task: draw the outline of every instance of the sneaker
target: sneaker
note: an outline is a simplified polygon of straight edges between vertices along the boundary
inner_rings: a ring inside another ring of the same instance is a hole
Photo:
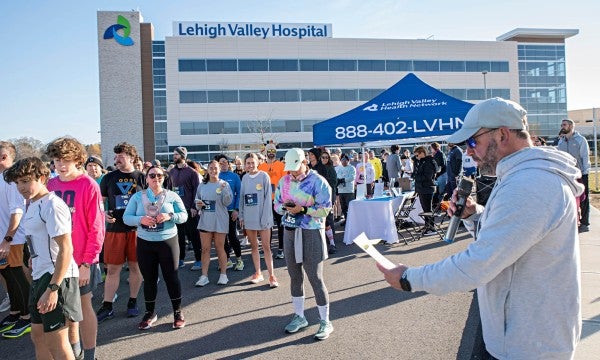
[[[114,317],[114,310],[108,308],[103,305],[98,311],[96,314],[98,323],[100,323],[108,319],[110,319]]]
[[[585,232],[589,232],[589,225],[581,224],[580,226],[579,224],[578,231],[580,233]]]
[[[11,339],[18,338],[22,336],[31,332],[31,323],[30,319],[26,319],[20,318],[14,325],[11,330],[6,331],[1,335],[4,336],[2,337]]]
[[[325,320],[321,320],[320,323],[319,328],[317,332],[314,337],[315,339],[319,340],[323,340],[327,339],[334,329],[332,323],[329,321]]]
[[[179,260],[179,264],[178,267],[181,268],[185,267],[185,263],[184,260]]]
[[[261,248],[259,251],[259,257],[262,259],[264,259],[264,252]]]
[[[270,276],[269,279],[269,284],[270,288],[275,288],[279,286],[279,284],[276,277],[274,276]]]
[[[245,247],[250,245],[250,244],[247,237],[243,237],[240,242],[241,247],[242,246],[246,246]]]
[[[195,261],[191,268],[189,269],[192,271],[200,271],[202,267],[202,262],[200,261]]]
[[[234,270],[237,271],[243,271],[244,267],[244,263],[242,259],[240,259],[236,262]]]
[[[180,311],[174,313],[174,321],[172,327],[174,329],[180,329],[184,327],[186,323],[184,317]]]
[[[115,303],[118,298],[118,294],[116,292],[115,295],[114,294],[112,302]]]
[[[140,313],[137,303],[129,302],[127,308],[127,317],[131,318],[132,317],[137,317],[139,314]]]
[[[157,320],[158,318],[156,313],[146,312],[141,322],[139,323],[138,328],[140,330],[145,330],[150,329]]]
[[[6,296],[2,302],[0,304],[0,312],[4,312],[10,310],[10,305],[11,307],[10,300],[8,294],[6,294]]]
[[[210,282],[207,276],[204,275],[203,274],[195,284],[196,287],[202,287],[206,285]]]
[[[278,250],[278,251],[275,257],[277,259],[283,259],[285,258],[283,250]]]
[[[0,333],[7,331],[13,328],[19,319],[21,317],[17,314],[8,314],[0,323]]]
[[[288,333],[295,333],[299,331],[299,330],[308,326],[308,323],[305,317],[300,316],[296,314],[295,314],[292,320],[289,324],[285,326],[285,332]]]
[[[337,251],[335,244],[330,244],[328,251],[328,254],[335,254]]]
[[[230,259],[228,259],[226,267],[226,269],[230,269],[234,267],[233,261]]]
[[[220,274],[219,280],[217,282],[218,285],[225,285],[229,282],[228,278],[226,274]]]
[[[260,282],[264,281],[264,277],[263,277],[262,273],[255,273],[251,278],[251,283],[256,284],[260,283]]]
[[[423,236],[427,236],[436,234],[437,232],[435,230],[431,229],[427,229],[423,232]]]

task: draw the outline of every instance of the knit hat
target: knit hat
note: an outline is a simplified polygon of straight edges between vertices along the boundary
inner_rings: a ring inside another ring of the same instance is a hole
[[[321,154],[321,151],[317,148],[312,148],[307,151],[311,153],[318,159],[319,159]]]
[[[89,156],[85,163],[85,166],[86,168],[89,163],[94,163],[98,165],[103,169],[104,169],[104,166],[102,160],[98,157],[94,155],[90,155],[92,156]]]
[[[182,146],[178,146],[180,147],[177,147],[173,150],[176,152],[184,158],[187,158],[187,154],[188,152],[186,148]]]

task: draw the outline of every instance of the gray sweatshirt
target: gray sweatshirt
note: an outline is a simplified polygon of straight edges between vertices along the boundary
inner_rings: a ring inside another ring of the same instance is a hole
[[[229,229],[229,215],[227,207],[232,201],[233,195],[228,183],[224,180],[219,179],[219,181],[214,183],[210,182],[205,183],[201,182],[196,192],[195,201],[202,200],[205,204],[204,208],[199,209],[199,220],[197,228],[209,232],[228,233]]]
[[[266,172],[260,171],[255,175],[245,174],[242,180],[240,193],[239,212],[239,219],[244,221],[244,228],[251,230],[259,230],[270,229],[273,225],[273,206],[271,186],[269,175]]]
[[[581,176],[572,157],[555,149],[538,147],[523,149],[502,159],[496,167],[497,181],[484,210],[481,206],[470,219],[481,221],[477,239],[466,250],[436,263],[406,270],[413,291],[427,291],[435,295],[477,289],[484,340],[489,353],[499,359],[572,359],[581,331],[581,294],[579,241],[577,227],[577,206],[575,197],[582,193],[584,187],[575,180]]]

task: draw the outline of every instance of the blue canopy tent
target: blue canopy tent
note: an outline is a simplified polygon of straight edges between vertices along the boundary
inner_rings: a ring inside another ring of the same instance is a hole
[[[315,146],[347,144],[351,143],[362,144],[369,142],[385,141],[429,137],[438,137],[452,134],[461,127],[465,116],[473,104],[452,97],[437,90],[420,80],[416,75],[409,73],[397,83],[373,99],[345,113],[313,125],[313,142]]]

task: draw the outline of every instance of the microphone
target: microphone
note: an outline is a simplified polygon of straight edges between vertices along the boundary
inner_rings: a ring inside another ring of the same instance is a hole
[[[453,243],[461,218],[468,196],[470,196],[474,183],[470,178],[463,177],[458,185],[457,190],[457,195],[456,210],[453,215],[449,223],[446,234],[443,240],[447,243]]]

